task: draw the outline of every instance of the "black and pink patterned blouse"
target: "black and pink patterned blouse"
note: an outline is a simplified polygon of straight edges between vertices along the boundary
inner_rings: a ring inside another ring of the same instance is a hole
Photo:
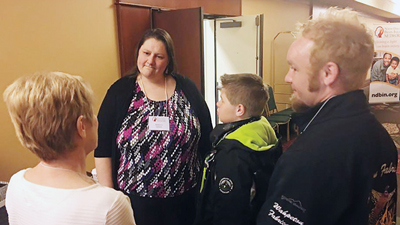
[[[119,188],[129,194],[133,193],[143,197],[156,197],[160,198],[173,197],[182,194],[195,186],[199,169],[199,163],[197,159],[198,144],[200,137],[200,126],[199,119],[195,116],[190,104],[182,91],[176,88],[173,94],[168,100],[168,106],[166,110],[167,101],[152,101],[145,96],[137,82],[136,83],[136,90],[129,107],[128,112],[122,123],[117,136],[116,142],[121,155],[117,178]],[[170,131],[152,131],[148,129],[148,116],[165,116],[168,108],[168,112]]]

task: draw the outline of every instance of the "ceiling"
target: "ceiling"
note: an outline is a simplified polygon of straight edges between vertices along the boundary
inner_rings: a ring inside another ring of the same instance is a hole
[[[345,7],[349,7],[364,14],[369,15],[378,19],[388,22],[400,22],[400,0],[283,0],[288,1],[307,4],[308,5],[322,6],[326,7],[333,6]]]
[[[329,6],[349,7],[355,10],[363,13],[369,15],[376,17],[387,22],[400,22],[400,0],[309,0],[310,4]]]

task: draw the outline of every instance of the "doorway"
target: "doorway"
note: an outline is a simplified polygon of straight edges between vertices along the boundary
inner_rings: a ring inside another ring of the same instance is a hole
[[[262,70],[263,54],[262,50],[263,36],[263,14],[253,15],[235,17],[213,18],[206,18],[203,23],[204,31],[204,44],[205,98],[211,113],[212,121],[214,126],[219,123],[216,112],[216,104],[219,99],[219,92],[218,87],[220,83],[220,78],[223,74],[252,73],[263,77]]]

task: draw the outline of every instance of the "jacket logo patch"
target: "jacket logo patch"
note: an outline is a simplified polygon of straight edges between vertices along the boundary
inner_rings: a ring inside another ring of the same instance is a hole
[[[219,189],[221,193],[226,194],[230,193],[233,189],[233,181],[231,179],[227,178],[222,178],[219,183]]]

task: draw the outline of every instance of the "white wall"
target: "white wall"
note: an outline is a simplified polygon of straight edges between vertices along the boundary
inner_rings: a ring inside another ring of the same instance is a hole
[[[203,23],[204,31],[204,67],[205,67],[204,71],[205,77],[204,79],[205,83],[205,99],[209,108],[213,125],[215,127],[216,113],[215,115],[216,109],[216,100],[215,95],[216,97],[215,80],[215,61],[214,46],[215,48],[214,41],[214,21],[205,19]]]

